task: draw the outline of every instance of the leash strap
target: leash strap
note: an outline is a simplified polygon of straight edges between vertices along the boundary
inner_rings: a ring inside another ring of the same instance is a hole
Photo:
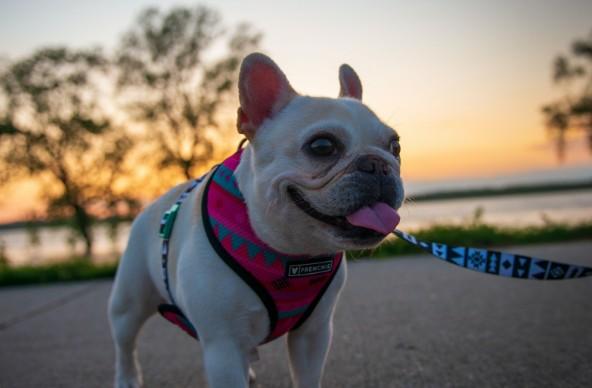
[[[168,295],[172,304],[176,305],[174,298],[170,289],[168,271],[168,265],[169,243],[176,217],[182,203],[193,189],[202,181],[203,177],[194,180],[190,185],[180,196],[167,212],[165,212],[161,220],[159,234],[162,239],[161,259],[163,272],[163,278]]]
[[[422,241],[410,234],[395,229],[394,234],[408,243],[417,247],[448,263],[479,272],[500,276],[523,279],[548,280],[556,280],[578,278],[592,276],[592,268],[574,265],[509,253],[463,246],[450,246],[440,243]]]

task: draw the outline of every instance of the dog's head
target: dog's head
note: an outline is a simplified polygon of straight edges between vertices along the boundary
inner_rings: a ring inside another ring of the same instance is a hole
[[[302,96],[296,93],[279,67],[267,56],[256,53],[244,58],[239,78],[240,107],[238,111],[238,130],[248,138],[250,143],[244,152],[236,174],[238,183],[247,205],[252,226],[259,237],[273,248],[286,253],[315,255],[346,249],[372,248],[379,244],[400,220],[396,210],[400,207],[404,196],[400,172],[400,147],[398,134],[382,122],[362,101],[362,86],[357,75],[351,67],[343,64],[339,70],[340,94],[337,99]]]

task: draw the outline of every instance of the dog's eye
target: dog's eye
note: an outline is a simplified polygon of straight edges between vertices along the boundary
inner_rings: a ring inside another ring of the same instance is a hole
[[[312,155],[317,156],[325,157],[334,155],[338,151],[337,146],[334,140],[330,138],[326,137],[320,137],[311,141],[308,145],[308,149]]]
[[[400,156],[401,147],[399,141],[397,140],[392,140],[389,147],[390,152],[396,157],[399,158]]]

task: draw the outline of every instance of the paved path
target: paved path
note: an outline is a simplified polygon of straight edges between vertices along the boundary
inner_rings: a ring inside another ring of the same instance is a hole
[[[423,256],[394,260],[351,262],[348,283],[336,314],[334,342],[325,375],[323,387],[590,387],[592,379],[592,278],[560,282],[540,282],[503,279],[459,269]],[[0,289],[0,387],[107,387],[111,385],[113,353],[106,317],[106,304],[112,282],[104,281],[30,287]],[[148,321],[140,337],[139,348],[147,387],[205,387],[201,355],[197,343],[158,316]],[[261,348],[261,361],[255,364],[259,387],[290,387],[286,356],[282,339]],[[512,249],[520,253],[592,265],[592,241],[575,243],[516,248]]]

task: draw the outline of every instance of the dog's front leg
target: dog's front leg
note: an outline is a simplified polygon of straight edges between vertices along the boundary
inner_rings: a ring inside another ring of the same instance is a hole
[[[316,388],[320,387],[325,362],[331,342],[333,329],[333,314],[338,297],[347,277],[347,267],[344,259],[334,279],[313,312],[303,324],[298,329],[288,333],[288,348],[290,360],[290,370],[294,387],[299,388]]]
[[[248,355],[239,345],[230,339],[219,339],[211,341],[204,345],[204,362],[208,383],[210,388],[226,388],[231,387],[244,388],[248,387],[249,372]]]
[[[288,334],[288,345],[293,385],[298,388],[317,388],[321,386],[321,382],[323,370],[332,336],[332,321],[329,319],[321,325],[312,325],[307,327],[306,324],[299,329]]]

